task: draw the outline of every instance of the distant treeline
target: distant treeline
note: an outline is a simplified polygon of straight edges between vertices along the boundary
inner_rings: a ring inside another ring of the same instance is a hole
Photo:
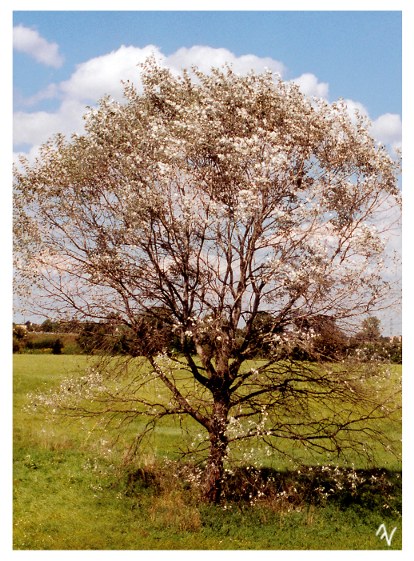
[[[162,308],[157,308],[139,317],[132,328],[113,316],[98,322],[63,321],[47,319],[41,324],[28,323],[21,325],[13,324],[13,353],[88,354],[102,354],[140,356],[165,351],[169,353],[196,352],[194,345],[187,337],[185,342],[178,336],[169,313]],[[402,337],[383,337],[380,333],[380,322],[376,317],[367,318],[362,322],[360,331],[351,337],[344,334],[338,327],[334,319],[327,316],[318,316],[309,320],[301,320],[296,327],[304,333],[312,333],[312,348],[297,345],[289,346],[282,357],[300,360],[338,360],[351,356],[363,361],[378,360],[395,363],[402,363]],[[259,312],[255,321],[254,328],[257,333],[257,340],[261,341],[250,358],[264,358],[274,351],[273,335],[283,337],[283,330],[275,326],[271,315],[266,312]],[[214,341],[206,336],[202,345],[214,345]],[[239,329],[239,338],[243,339],[243,329]]]

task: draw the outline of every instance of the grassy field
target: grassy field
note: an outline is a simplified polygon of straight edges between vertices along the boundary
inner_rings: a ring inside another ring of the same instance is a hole
[[[401,464],[393,457],[384,453],[378,461],[377,468],[386,468],[391,487],[372,486],[365,488],[364,500],[337,500],[319,504],[286,498],[258,501],[254,505],[229,503],[223,506],[202,505],[174,471],[174,450],[181,437],[179,427],[170,421],[159,428],[147,456],[141,459],[141,470],[132,464],[123,465],[123,446],[114,446],[111,432],[92,432],[94,420],[77,423],[58,423],[48,421],[44,414],[26,410],[29,393],[54,387],[70,374],[82,371],[88,359],[84,356],[14,355],[14,549],[79,550],[231,549],[262,550],[293,549],[400,549],[402,544],[399,485]],[[396,527],[391,547],[376,535],[376,531],[383,522],[389,530]],[[273,468],[283,471],[287,486],[293,474],[286,472],[288,466],[276,463]],[[393,366],[390,384],[396,383],[401,375],[401,367]],[[170,463],[163,466],[162,461],[165,456]],[[303,463],[309,463],[310,459],[302,456]]]

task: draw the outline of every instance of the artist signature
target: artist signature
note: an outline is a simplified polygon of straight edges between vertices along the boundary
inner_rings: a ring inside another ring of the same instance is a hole
[[[392,539],[396,530],[397,530],[397,527],[394,527],[390,533],[389,535],[386,528],[386,527],[384,523],[382,523],[379,527],[376,533],[376,537],[380,535],[380,539],[385,539],[387,543],[388,546],[391,546]]]

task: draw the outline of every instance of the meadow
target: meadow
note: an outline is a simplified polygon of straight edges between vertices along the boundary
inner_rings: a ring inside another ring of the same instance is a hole
[[[319,466],[304,453],[300,458],[301,467],[263,456],[263,468],[280,482],[280,493],[254,502],[242,501],[215,506],[201,503],[178,468],[176,450],[182,436],[179,425],[170,420],[159,427],[144,454],[137,460],[125,461],[125,443],[133,435],[134,427],[129,427],[118,443],[109,429],[95,430],[96,420],[52,422],[43,411],[28,410],[29,394],[58,386],[67,375],[81,374],[90,358],[79,355],[14,355],[14,548],[21,550],[130,550],[254,549],[258,550],[299,549],[401,549],[402,540],[401,501],[401,464],[398,458],[384,451],[379,454],[375,466],[359,465],[356,457],[353,466],[344,466],[340,480],[333,478],[338,468],[327,466],[322,457]],[[341,490],[326,500],[313,500],[323,496],[309,493],[311,479],[313,489],[335,484]],[[382,522],[390,529],[396,527],[391,546],[375,534]],[[398,386],[401,375],[401,366],[393,365],[388,383]],[[390,437],[398,438],[399,427],[389,425]]]

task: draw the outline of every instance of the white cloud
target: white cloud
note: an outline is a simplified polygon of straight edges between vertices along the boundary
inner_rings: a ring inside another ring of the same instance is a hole
[[[389,144],[394,150],[401,148],[402,132],[402,124],[400,115],[396,114],[387,113],[382,115],[373,121],[371,130],[373,137],[385,144]]]
[[[122,97],[123,88],[120,81],[125,80],[138,81],[139,70],[136,66],[152,55],[162,64],[165,58],[156,46],[150,45],[143,48],[123,45],[117,50],[101,56],[93,58],[78,65],[75,71],[70,78],[59,85],[60,92],[67,98],[89,101],[96,101],[106,93],[117,99]]]
[[[242,75],[251,71],[261,72],[266,68],[283,76],[285,68],[281,62],[268,57],[259,57],[251,54],[239,56],[224,48],[214,48],[207,46],[195,46],[188,48],[181,48],[169,56],[164,55],[157,46],[149,45],[142,48],[122,45],[119,49],[79,64],[68,80],[56,84],[52,84],[26,101],[28,105],[49,98],[61,99],[61,104],[58,111],[16,112],[14,122],[14,139],[16,144],[27,144],[34,146],[41,144],[58,131],[70,136],[72,132],[82,132],[83,126],[82,115],[85,111],[85,104],[92,104],[105,94],[109,94],[119,101],[122,97],[122,80],[130,80],[139,86],[139,65],[152,55],[157,59],[160,64],[169,68],[175,73],[179,73],[182,68],[197,65],[201,71],[209,72],[212,66],[221,66],[228,62],[236,72]],[[43,52],[44,60],[49,60],[49,64],[54,60],[56,65],[59,60],[58,51],[38,35],[35,31],[20,26],[15,29],[15,45],[20,50],[31,48],[31,54]],[[376,139],[395,148],[401,145],[401,120],[399,115],[384,114],[372,123],[372,133]],[[329,85],[325,82],[319,82],[317,77],[311,73],[304,73],[293,80],[306,95],[328,99]],[[368,118],[368,111],[361,103],[349,99],[345,102],[352,117],[356,109]],[[47,59],[46,52],[51,58]]]
[[[212,66],[221,66],[227,63],[231,64],[234,71],[243,74],[252,70],[260,72],[267,68],[281,75],[284,71],[283,63],[267,57],[260,58],[254,55],[245,55],[238,57],[226,49],[214,48],[206,46],[196,46],[189,48],[181,48],[171,55],[166,57],[154,44],[141,48],[123,45],[117,50],[79,64],[69,79],[58,84],[51,84],[44,90],[36,94],[26,101],[26,105],[33,104],[44,99],[57,98],[63,99],[57,112],[40,111],[36,112],[17,112],[14,117],[14,144],[40,145],[58,131],[68,135],[74,132],[81,132],[83,127],[82,117],[86,104],[95,102],[106,93],[119,100],[122,98],[123,88],[121,81],[129,80],[139,85],[139,70],[137,66],[153,55],[161,65],[168,67],[175,73],[180,72],[183,67],[198,66],[202,71],[209,72]]]
[[[166,65],[177,71],[195,65],[203,72],[209,72],[212,67],[218,67],[229,64],[236,73],[242,74],[246,74],[251,71],[262,72],[266,69],[270,70],[281,75],[285,72],[285,66],[280,62],[269,57],[260,57],[250,54],[237,57],[230,51],[224,48],[215,48],[197,45],[189,48],[181,48],[171,55],[167,57],[165,61]]]
[[[60,132],[67,135],[81,131],[83,127],[83,120],[82,116],[85,111],[84,104],[72,99],[68,99],[63,101],[58,111],[54,112],[39,111],[37,112],[18,112],[14,114],[13,133],[13,140],[16,145],[23,144],[38,145],[43,143],[54,134]]]
[[[345,99],[347,100],[344,100],[346,104],[349,116],[354,120],[357,113],[358,113],[365,117],[369,117],[368,111],[363,104],[357,101],[349,99]]]
[[[47,66],[58,68],[63,65],[63,58],[59,52],[59,46],[55,43],[50,43],[40,35],[37,31],[21,25],[13,27],[13,48],[18,51],[27,54],[38,62]]]
[[[328,98],[329,87],[328,83],[324,82],[319,82],[317,78],[314,74],[310,73],[305,73],[291,81],[297,84],[302,92],[306,95],[314,97],[320,97],[326,99]]]
[[[19,106],[32,106],[44,100],[50,99],[57,98],[59,94],[59,88],[57,84],[51,82],[45,89],[38,92],[32,96],[27,98],[19,97],[18,100]]]
[[[390,146],[392,150],[401,149],[402,139],[402,124],[400,115],[396,114],[386,113],[371,122],[371,133],[374,139],[386,145]],[[347,98],[345,101],[349,115],[354,119],[356,112],[357,112],[364,116],[369,118],[369,113],[365,106],[361,103]]]
[[[259,57],[251,54],[238,56],[226,49],[206,46],[194,46],[190,48],[182,48],[168,56],[163,54],[157,46],[149,45],[142,48],[131,46],[122,46],[117,50],[86,61],[78,65],[68,80],[60,83],[52,84],[26,101],[29,106],[45,99],[60,99],[60,107],[55,111],[16,112],[14,118],[14,141],[16,145],[29,145],[26,155],[31,162],[36,157],[40,145],[58,131],[68,136],[74,132],[81,133],[83,128],[83,116],[87,102],[92,104],[105,94],[121,100],[123,88],[121,82],[128,79],[139,85],[139,69],[137,65],[153,54],[159,63],[177,73],[184,67],[195,65],[205,72],[209,72],[212,66],[221,66],[228,62],[236,73],[243,74],[252,71],[261,72],[266,68],[283,76],[286,67],[280,62],[268,57]],[[31,56],[39,62],[54,67],[61,66],[62,60],[57,45],[49,43],[35,31],[18,25],[14,30],[14,48]],[[377,118],[372,124],[372,134],[378,140],[395,148],[401,144],[401,119],[399,115],[386,113]],[[304,73],[293,80],[306,95],[328,99],[329,85],[325,82],[320,82],[313,73]],[[359,102],[348,99],[346,103],[351,116],[357,111],[368,117],[368,110]],[[398,230],[389,243],[392,249],[397,249],[400,242]],[[398,275],[390,269],[390,275]],[[18,161],[17,152],[13,160]]]
[[[135,83],[139,82],[139,71],[137,66],[150,56],[154,56],[160,64],[171,69],[175,73],[180,73],[182,69],[195,65],[204,72],[209,72],[213,66],[220,67],[227,63],[231,65],[235,72],[245,74],[252,70],[261,72],[266,68],[280,74],[285,70],[283,64],[268,57],[261,58],[254,55],[245,55],[238,57],[226,49],[203,46],[194,46],[190,48],[181,48],[171,55],[166,57],[155,45],[149,45],[143,48],[131,46],[122,46],[115,51],[89,60],[78,65],[75,71],[68,80],[59,84],[59,91],[65,97],[75,98],[81,100],[96,100],[104,94],[108,94],[117,99],[121,99],[123,90],[121,81],[129,80]]]
[[[39,155],[40,145],[33,145],[28,152],[23,153],[21,152],[13,152],[13,160],[12,158],[13,163],[16,167],[22,171],[24,170],[21,166],[20,162],[20,158],[22,155],[26,159],[27,159],[30,164],[33,164],[38,156]]]

